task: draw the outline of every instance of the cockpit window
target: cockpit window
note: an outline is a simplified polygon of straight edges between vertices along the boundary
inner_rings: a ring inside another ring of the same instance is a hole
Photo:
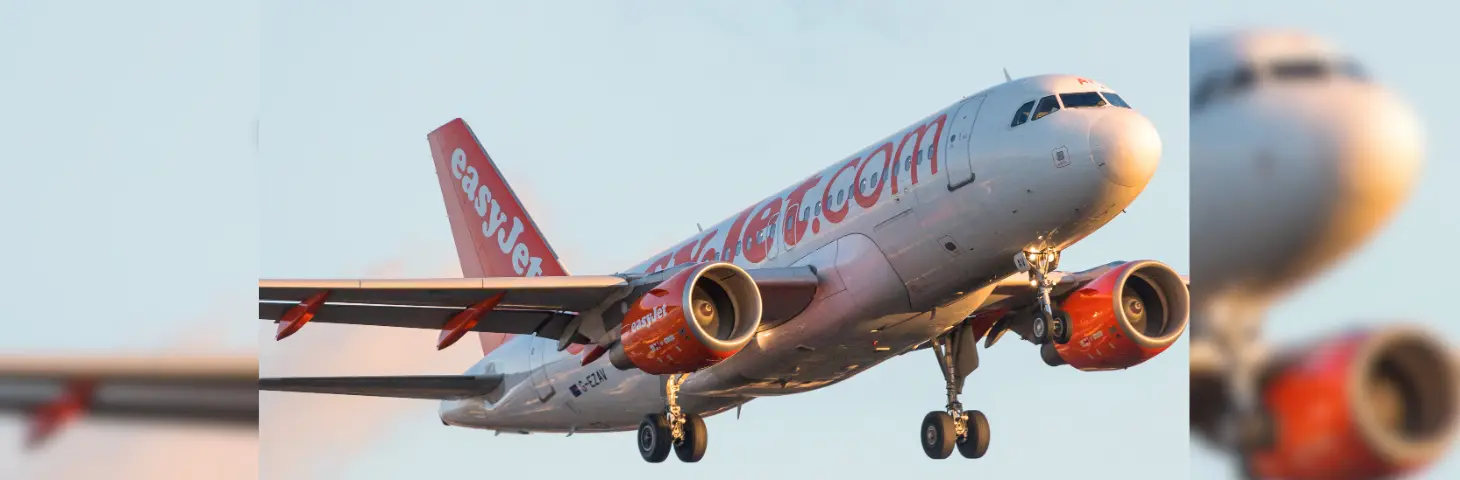
[[[1101,93],[1109,103],[1118,107],[1130,109],[1131,108],[1120,96],[1113,92],[1106,91]]]
[[[1051,95],[1043,98],[1039,101],[1038,106],[1032,115],[1031,120],[1037,120],[1060,109],[1060,106],[1055,95]]]
[[[1031,111],[1034,107],[1035,101],[1029,101],[1021,106],[1017,111],[1011,123],[1011,127],[1020,125],[1028,121]]]
[[[1081,92],[1079,93],[1065,93],[1060,95],[1063,104],[1065,108],[1084,108],[1105,106],[1108,102],[1096,92]]]
[[[1363,67],[1356,62],[1350,60],[1346,61],[1340,62],[1338,69],[1339,73],[1343,76],[1353,80],[1365,81],[1369,78]]]
[[[1256,84],[1256,74],[1251,67],[1243,66],[1234,71],[1219,72],[1209,77],[1200,84],[1193,92],[1190,106],[1194,109],[1199,109],[1219,97],[1234,95],[1249,89]]]
[[[1325,62],[1318,60],[1288,60],[1275,62],[1271,66],[1270,71],[1273,78],[1281,80],[1315,80],[1327,78],[1330,74],[1329,65]]]

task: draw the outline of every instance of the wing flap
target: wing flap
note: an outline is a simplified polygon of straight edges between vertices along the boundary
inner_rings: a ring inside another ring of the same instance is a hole
[[[485,396],[502,384],[503,375],[498,374],[483,375],[407,376],[266,378],[259,380],[259,391],[299,392],[401,398],[449,400]]]

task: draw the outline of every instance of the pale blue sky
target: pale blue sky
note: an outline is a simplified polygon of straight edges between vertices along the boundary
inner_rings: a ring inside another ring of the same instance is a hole
[[[1408,99],[1416,108],[1428,131],[1427,156],[1416,191],[1390,227],[1352,258],[1271,311],[1265,332],[1276,342],[1302,339],[1351,327],[1400,319],[1428,325],[1454,345],[1460,345],[1453,317],[1433,295],[1445,295],[1443,284],[1433,282],[1460,267],[1460,259],[1446,250],[1434,250],[1436,240],[1442,244],[1460,236],[1460,225],[1452,207],[1459,199],[1452,184],[1460,175],[1460,139],[1454,135],[1460,125],[1452,113],[1460,108],[1460,98],[1447,94],[1455,78],[1460,78],[1460,64],[1433,50],[1454,37],[1453,11],[1438,11],[1442,4],[1423,0],[1398,0],[1336,4],[1315,0],[1286,0],[1279,2],[1247,0],[1232,2],[1193,2],[1189,11],[1191,32],[1198,33],[1239,26],[1268,26],[1300,28],[1328,38],[1360,60],[1374,77]],[[1193,445],[1192,480],[1230,479],[1229,462]],[[1460,457],[1452,453],[1431,471],[1418,478],[1460,478]]]
[[[962,97],[1002,81],[1001,67],[1016,75],[1075,73],[1106,82],[1152,119],[1165,141],[1165,162],[1144,196],[1106,229],[1067,253],[1064,266],[1079,269],[1118,259],[1154,258],[1187,270],[1186,23],[1182,6],[1158,1],[1116,6],[1071,1],[1057,16],[1042,8],[977,2],[772,2],[656,2],[356,2],[352,5],[269,1],[263,11],[260,272],[267,277],[353,277],[386,262],[399,274],[436,275],[456,261],[424,135],[458,115],[470,122],[574,273],[607,273],[626,267],[715,221]],[[711,448],[701,466],[647,465],[633,452],[631,434],[516,437],[440,426],[434,402],[409,402],[356,451],[315,455],[313,469],[284,468],[265,458],[260,472],[336,478],[378,478],[587,474],[611,479],[694,472],[695,477],[850,478],[952,474],[996,478],[1174,478],[1187,472],[1186,343],[1129,372],[1091,373],[1045,367],[1033,346],[1007,340],[983,355],[983,368],[970,377],[963,403],[989,414],[995,438],[985,459],[932,461],[923,456],[914,435],[924,414],[943,405],[941,378],[928,351],[896,359],[842,384],[808,394],[752,401],[738,422],[732,414],[709,418]],[[402,359],[438,355],[424,338],[380,354]],[[305,365],[268,365],[265,375],[319,373]],[[263,348],[264,357],[306,347],[306,339]],[[265,405],[264,421],[291,408],[287,397]],[[307,418],[292,421],[299,434],[327,425]],[[264,428],[265,446],[293,438]],[[381,374],[371,369],[339,367],[329,373]],[[294,448],[316,452],[313,437],[292,442]],[[461,364],[419,374],[458,373],[469,364]],[[341,329],[301,332],[317,340]]]

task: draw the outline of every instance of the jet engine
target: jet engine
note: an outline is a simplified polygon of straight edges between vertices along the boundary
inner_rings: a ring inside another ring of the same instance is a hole
[[[1262,430],[1268,447],[1255,449],[1244,461],[1245,468],[1260,478],[1284,478],[1294,480],[1324,479],[1328,480],[1390,478],[1402,476],[1432,463],[1446,452],[1455,434],[1460,403],[1456,365],[1448,348],[1423,332],[1405,327],[1389,328],[1351,333],[1277,356],[1265,366],[1261,384],[1261,404],[1267,426]],[[1206,418],[1206,425],[1193,425],[1193,429],[1209,434],[1221,412],[1211,411],[1224,405],[1224,385],[1211,379],[1192,378],[1193,419]],[[1197,394],[1209,397],[1198,403]]]
[[[636,368],[651,374],[689,373],[711,366],[739,352],[751,339],[759,327],[762,311],[762,302],[758,288],[749,274],[738,266],[721,262],[705,262],[682,269],[654,287],[631,304],[620,326],[620,340],[609,350],[611,363],[621,370]]]
[[[1079,287],[1059,301],[1059,307],[1070,316],[1071,336],[1067,344],[1045,344],[1040,351],[1047,365],[1056,366],[1066,364],[1083,371],[1098,371],[1130,368],[1152,358],[1165,350],[1181,336],[1188,324],[1190,300],[1186,284],[1174,270],[1160,262],[1144,260],[1124,263]]]

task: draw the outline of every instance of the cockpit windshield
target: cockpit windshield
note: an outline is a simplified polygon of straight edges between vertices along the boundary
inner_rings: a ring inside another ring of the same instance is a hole
[[[1366,76],[1360,67],[1354,62],[1330,58],[1310,57],[1279,59],[1256,65],[1243,65],[1233,70],[1218,72],[1203,80],[1192,93],[1192,108],[1199,108],[1218,98],[1236,95],[1251,90],[1259,85],[1324,81],[1334,79],[1346,79],[1366,82]]]
[[[1101,93],[1109,102],[1109,103],[1118,107],[1130,109],[1132,107],[1128,104],[1117,94],[1113,92],[1106,91]]]
[[[1099,107],[1109,104],[1098,92],[1082,92],[1078,93],[1064,93],[1059,95],[1065,108],[1078,108]]]
[[[1092,108],[1110,106],[1121,108],[1131,108],[1121,97],[1113,92],[1091,92],[1084,92],[1064,93],[1046,96],[1037,101],[1030,101],[1020,106],[1011,122],[1010,127],[1016,127],[1030,121],[1038,120],[1064,108]]]

